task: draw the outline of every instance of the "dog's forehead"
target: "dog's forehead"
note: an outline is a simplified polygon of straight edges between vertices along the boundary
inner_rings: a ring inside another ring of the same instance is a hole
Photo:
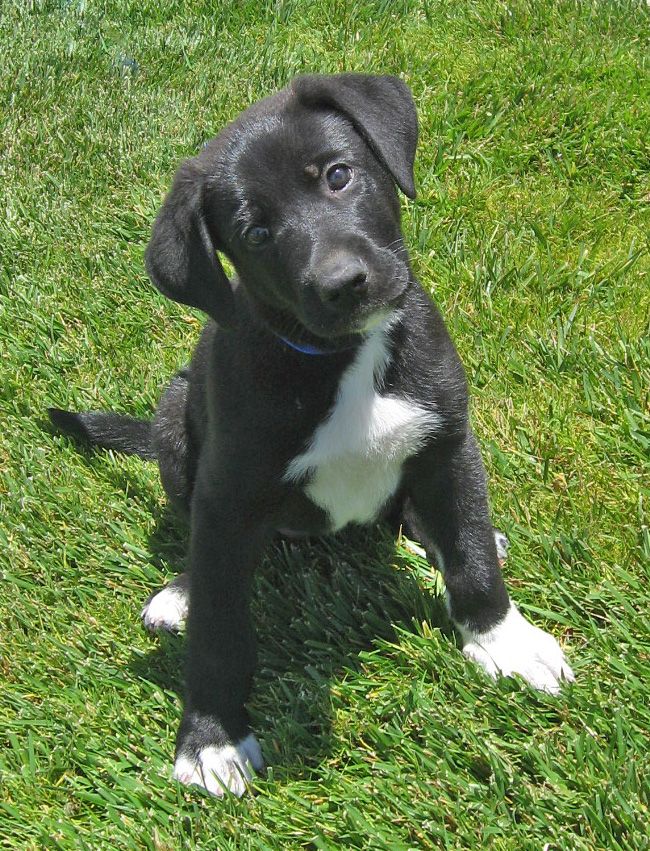
[[[269,107],[260,109],[264,102],[246,111],[214,141],[220,141],[210,169],[213,184],[226,192],[230,189],[239,194],[244,186],[263,190],[264,186],[278,183],[288,185],[302,176],[306,167],[315,164],[320,165],[331,159],[358,158],[366,152],[365,144],[348,120],[341,114],[332,110],[305,108],[290,100],[285,100],[276,105],[270,100]]]

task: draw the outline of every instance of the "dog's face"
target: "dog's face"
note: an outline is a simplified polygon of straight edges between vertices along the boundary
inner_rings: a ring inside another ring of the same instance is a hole
[[[238,125],[246,142],[218,157],[206,196],[206,214],[219,245],[234,264],[249,295],[271,309],[274,315],[289,315],[315,335],[329,338],[363,330],[394,304],[406,287],[409,275],[399,231],[399,207],[392,179],[349,122],[339,112],[291,107],[270,120]]]
[[[337,77],[302,77],[282,92],[251,107],[212,141],[198,157],[183,164],[155,225],[146,261],[153,282],[170,297],[203,308],[221,324],[231,323],[232,294],[215,252],[223,252],[233,263],[250,302],[275,332],[299,339],[306,333],[336,343],[365,331],[391,313],[408,286],[410,275],[400,229],[400,214],[395,182],[413,196],[412,170],[417,130],[414,106],[406,87],[394,78],[341,75]]]

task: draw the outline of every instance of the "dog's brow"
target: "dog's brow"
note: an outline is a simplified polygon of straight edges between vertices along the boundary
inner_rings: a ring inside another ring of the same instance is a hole
[[[316,167],[320,170],[329,163],[342,162],[349,162],[354,155],[350,147],[344,140],[331,139],[329,140],[315,140],[317,145],[319,143],[324,146],[305,151],[306,156],[303,160],[305,173],[310,168]]]
[[[259,209],[255,207],[246,199],[242,199],[235,211],[232,218],[233,224],[237,229],[247,226],[261,217]]]

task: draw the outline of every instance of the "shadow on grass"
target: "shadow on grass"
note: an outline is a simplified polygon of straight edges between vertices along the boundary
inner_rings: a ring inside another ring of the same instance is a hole
[[[331,538],[295,540],[277,539],[257,571],[252,605],[258,645],[258,663],[253,692],[249,703],[254,729],[261,741],[267,764],[276,766],[276,777],[303,777],[332,752],[332,684],[361,670],[360,652],[371,650],[379,639],[394,641],[396,626],[411,630],[421,621],[449,628],[442,598],[423,587],[412,570],[413,562],[396,551],[393,535],[385,525],[370,529],[354,528]],[[182,695],[183,637],[162,634],[152,638],[152,651],[145,656],[134,656],[129,667],[139,677]],[[161,513],[149,543],[154,562],[170,559],[170,554],[185,552],[188,529],[167,510]]]
[[[253,692],[249,704],[253,725],[261,741],[267,764],[277,766],[276,775],[287,777],[302,776],[328,756],[332,749],[332,685],[361,670],[361,652],[371,650],[379,640],[392,641],[396,638],[395,626],[409,630],[422,621],[450,629],[442,598],[424,587],[415,573],[418,562],[396,551],[394,534],[386,524],[370,528],[353,528],[330,538],[276,539],[257,571],[252,604],[258,644],[258,663]],[[167,507],[162,510],[150,491],[121,466],[106,464],[105,452],[74,440],[75,447],[89,467],[132,498],[155,517],[155,527],[149,539],[152,566],[159,571],[170,564],[177,566],[179,574],[185,567],[188,538],[188,525]],[[128,666],[138,678],[183,695],[184,637],[161,633],[151,637],[152,650],[144,656],[134,654]],[[43,426],[52,434],[59,433],[47,421]]]

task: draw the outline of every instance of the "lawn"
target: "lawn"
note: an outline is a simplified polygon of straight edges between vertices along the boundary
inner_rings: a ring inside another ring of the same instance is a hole
[[[0,847],[11,849],[456,849],[642,849],[650,847],[650,534],[648,530],[650,422],[650,7],[646,2],[381,0],[298,2],[111,0],[6,0],[0,7],[0,195],[0,423],[0,679]],[[187,360],[201,328],[201,315],[161,297],[147,281],[142,258],[152,220],[177,166],[250,102],[283,86],[296,72],[344,70],[399,74],[412,87],[421,119],[416,201],[403,201],[404,227],[416,274],[440,305],[469,373],[473,423],[488,467],[494,522],[511,537],[506,581],[523,611],[562,642],[578,679],[556,697],[533,692],[515,678],[493,683],[463,658],[443,609],[440,582],[427,565],[379,529],[299,546],[278,544],[259,571],[254,602],[259,638],[259,670],[250,708],[269,768],[254,797],[220,802],[171,781],[171,760],[182,695],[183,638],[148,636],[138,621],[143,599],[183,566],[186,531],[167,513],[155,465],[105,452],[84,452],[48,427],[46,406],[113,409],[148,416],[168,376]]]

